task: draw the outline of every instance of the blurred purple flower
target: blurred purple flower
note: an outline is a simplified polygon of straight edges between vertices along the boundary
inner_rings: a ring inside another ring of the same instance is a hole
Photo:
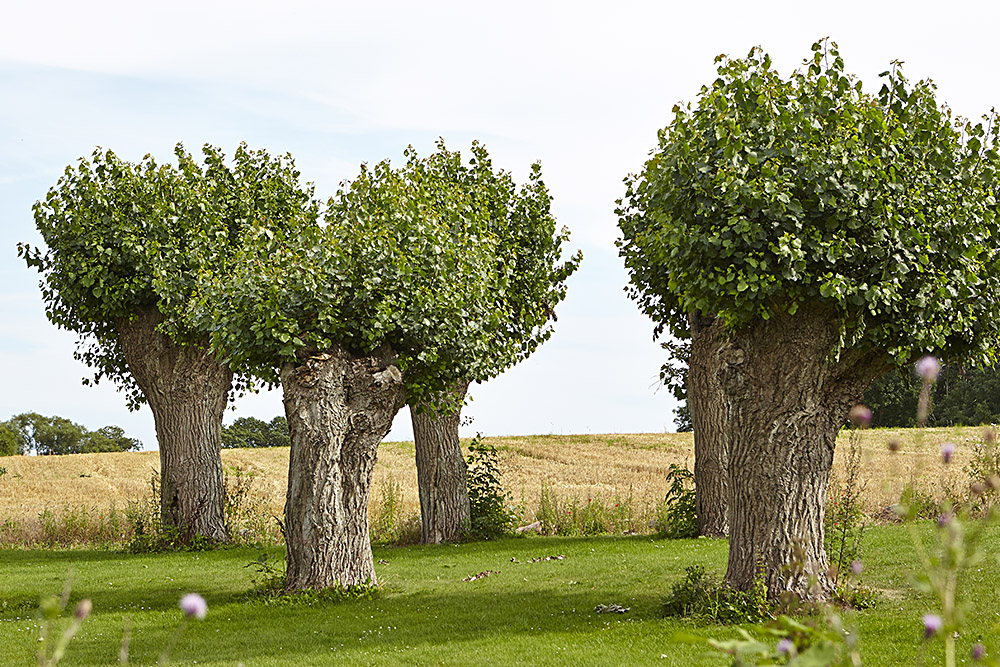
[[[927,382],[935,382],[940,372],[940,363],[936,357],[927,355],[916,362],[915,367],[918,375]]]
[[[87,618],[90,614],[93,607],[91,599],[82,599],[77,605],[74,611],[74,615],[76,619],[81,621]]]
[[[867,407],[861,404],[858,404],[851,408],[848,414],[848,419],[857,426],[864,428],[870,424],[872,419],[872,411]]]
[[[978,661],[982,660],[985,656],[986,650],[985,646],[981,643],[977,642],[972,649],[972,658],[974,661]]]
[[[948,512],[939,515],[937,523],[939,528],[943,528],[947,526],[951,521],[953,517],[952,513]]]
[[[792,655],[794,648],[794,643],[790,640],[786,638],[780,640],[777,644],[776,649],[779,654]]]
[[[853,574],[857,576],[861,574],[863,570],[863,563],[859,560],[854,560],[851,565],[851,570]]]
[[[193,617],[199,620],[204,619],[207,613],[207,604],[203,597],[195,593],[190,593],[181,598],[179,605],[187,617]]]
[[[923,616],[923,621],[925,633],[925,638],[930,638],[939,632],[943,626],[943,621],[940,616],[933,614],[928,614]]]
[[[940,450],[944,463],[949,463],[956,450],[956,445],[952,443],[945,443],[941,445]]]

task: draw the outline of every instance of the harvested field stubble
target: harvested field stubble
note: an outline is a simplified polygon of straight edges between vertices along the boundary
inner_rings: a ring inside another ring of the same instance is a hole
[[[556,498],[587,503],[589,499],[628,501],[643,516],[661,502],[666,492],[665,475],[671,463],[693,467],[693,439],[691,433],[633,434],[495,437],[483,439],[500,450],[504,485],[525,511],[525,522],[534,521],[544,480]],[[130,503],[149,499],[151,477],[158,474],[158,453],[154,451],[38,457],[11,456],[0,460],[8,472],[0,478],[0,543],[13,541],[15,532],[28,536],[45,513],[50,517],[83,509],[93,517],[114,506],[120,512]],[[861,433],[863,500],[865,512],[875,516],[897,500],[907,483],[930,495],[941,496],[942,485],[963,491],[968,482],[961,471],[970,458],[972,441],[984,432],[977,427],[926,429],[875,429]],[[221,453],[227,474],[253,474],[251,491],[266,514],[282,517],[287,477],[288,448],[228,449]],[[413,443],[388,441],[380,446],[373,487],[372,510],[378,505],[379,495],[391,479],[400,491],[399,513],[405,517],[419,513]],[[940,445],[951,441],[958,446],[954,461],[945,470],[940,464]],[[833,474],[843,469],[848,433],[845,429],[839,438]],[[889,452],[887,442],[898,441],[898,452]]]

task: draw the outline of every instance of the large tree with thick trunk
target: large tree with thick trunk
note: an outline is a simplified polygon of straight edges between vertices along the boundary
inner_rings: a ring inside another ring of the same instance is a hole
[[[552,335],[555,308],[566,296],[566,281],[578,267],[582,257],[579,252],[565,260],[562,247],[568,239],[568,229],[558,227],[551,211],[551,198],[541,176],[540,164],[533,164],[527,183],[519,188],[508,171],[495,170],[484,146],[474,142],[471,149],[472,159],[466,164],[457,163],[448,171],[453,175],[455,187],[469,196],[470,205],[481,211],[497,244],[494,291],[490,296],[493,315],[489,323],[490,346],[468,350],[478,356],[464,361],[468,371],[430,405],[411,402],[410,409],[415,444],[423,543],[460,540],[470,521],[470,508],[466,476],[467,468],[459,440],[461,412],[470,382],[484,382],[523,360]]]
[[[823,545],[824,504],[836,435],[848,411],[877,376],[930,350],[951,357],[993,355],[1000,312],[997,215],[998,128],[994,114],[982,125],[955,119],[938,105],[930,82],[908,83],[894,62],[878,94],[868,94],[857,79],[846,74],[834,43],[819,42],[801,68],[786,79],[773,70],[771,59],[757,48],[742,60],[719,57],[718,78],[701,92],[696,106],[680,104],[643,171],[626,179],[627,191],[619,206],[620,251],[631,274],[631,294],[662,331],[693,338],[712,333],[712,356],[703,360],[692,350],[691,375],[706,378],[710,408],[697,403],[692,411],[722,415],[726,434],[730,553],[727,580],[747,590],[761,571],[772,597],[787,591],[822,598],[830,585]]]
[[[281,382],[291,442],[288,492],[286,497],[287,589],[294,590],[373,584],[377,582],[369,539],[368,502],[378,444],[407,400],[441,409],[440,394],[471,372],[492,344],[493,295],[499,287],[495,265],[498,242],[488,226],[486,212],[472,203],[484,195],[457,185],[460,156],[443,148],[424,160],[408,149],[406,165],[396,170],[386,161],[362,172],[331,199],[321,223],[307,222],[284,233],[270,234],[263,228],[232,271],[203,273],[202,296],[191,317],[214,327],[212,345],[232,367],[269,383]]]
[[[124,390],[130,409],[147,402],[153,413],[161,454],[161,521],[187,539],[199,536],[220,541],[226,540],[223,473],[219,454],[223,413],[234,379],[232,371],[209,348],[207,331],[191,325],[185,315],[197,274],[209,266],[216,269],[230,265],[238,252],[247,224],[279,228],[311,197],[299,188],[293,164],[240,146],[230,167],[219,150],[206,145],[202,166],[178,144],[176,165],[159,165],[148,155],[139,164],[123,161],[110,151],[99,150],[67,169],[45,199],[35,205],[35,221],[46,247],[18,246],[23,257],[44,276],[40,285],[50,321],[79,335],[76,357],[95,369],[94,382],[107,378]],[[194,247],[193,238],[212,240]]]
[[[700,536],[723,537],[728,534],[728,440],[730,432],[724,400],[726,393],[718,377],[725,334],[721,319],[691,311],[688,315],[690,335],[689,363],[686,375],[686,392],[694,439],[695,455],[694,470],[697,524]]]
[[[672,335],[662,345],[669,355],[660,371],[661,379],[677,400],[686,402],[675,411],[679,431],[685,426],[693,432],[695,458],[694,473],[697,527],[700,536],[723,537],[728,533],[728,485],[727,466],[728,450],[727,441],[729,430],[726,422],[727,414],[723,408],[724,390],[719,383],[716,372],[725,338],[723,325],[719,318],[696,312],[689,312],[686,320],[673,327]],[[657,326],[656,336],[662,334],[662,326]]]
[[[421,524],[421,543],[428,544],[459,541],[470,526],[471,508],[467,482],[468,469],[461,446],[459,435],[461,408],[466,398],[469,382],[459,381],[441,394],[444,399],[437,408],[424,405],[410,405],[410,414],[414,440]]]

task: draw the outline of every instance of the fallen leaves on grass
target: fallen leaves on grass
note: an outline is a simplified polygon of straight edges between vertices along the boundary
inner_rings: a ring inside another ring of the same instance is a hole
[[[616,604],[607,605],[599,604],[593,609],[597,613],[616,613],[623,614],[630,611],[630,607],[626,607]]]
[[[561,554],[560,555],[556,555],[541,557],[532,558],[523,562],[532,563],[546,561],[559,560],[563,560],[567,557]],[[521,564],[522,562],[513,557],[510,560],[512,563]]]

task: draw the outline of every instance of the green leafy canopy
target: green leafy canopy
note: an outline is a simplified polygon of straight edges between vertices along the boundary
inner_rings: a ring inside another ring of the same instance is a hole
[[[412,400],[421,401],[458,379],[474,377],[483,370],[484,360],[510,344],[498,335],[506,312],[497,308],[496,295],[506,295],[507,276],[496,270],[500,246],[498,236],[491,228],[488,208],[475,203],[488,200],[488,183],[462,178],[460,155],[443,149],[423,160],[410,148],[404,165],[396,170],[385,160],[370,168],[363,165],[357,178],[344,186],[329,201],[321,219],[299,218],[299,224],[284,231],[257,228],[230,272],[207,271],[201,275],[200,296],[191,314],[202,328],[213,327],[212,342],[233,368],[275,384],[281,363],[294,362],[337,345],[361,356],[387,346],[396,354]]]
[[[175,150],[178,165],[159,164],[148,154],[139,164],[120,160],[113,152],[96,149],[91,157],[68,167],[46,198],[34,205],[35,223],[46,245],[42,249],[19,243],[19,254],[42,274],[41,290],[48,317],[56,325],[80,334],[76,357],[95,369],[94,382],[107,377],[126,389],[131,408],[145,401],[129,373],[118,342],[118,327],[141,309],[156,308],[165,316],[160,329],[180,345],[207,345],[207,332],[192,325],[185,316],[199,274],[207,269],[222,270],[234,260],[248,228],[282,228],[292,216],[316,213],[311,189],[298,186],[298,174],[290,157],[272,158],[264,151],[252,151],[240,144],[230,167],[220,149],[205,145],[203,167],[178,144]]]
[[[451,182],[450,186],[469,194],[471,207],[485,211],[487,231],[496,238],[496,291],[492,295],[492,308],[496,314],[490,353],[474,362],[473,373],[465,378],[481,381],[491,378],[526,358],[552,335],[555,308],[566,296],[566,281],[577,269],[582,259],[580,250],[563,261],[564,244],[568,241],[569,233],[565,227],[559,228],[551,211],[551,197],[542,179],[540,163],[532,164],[527,184],[518,188],[509,172],[495,169],[486,147],[473,141],[469,162],[463,165],[461,153],[448,151],[443,142],[439,140],[437,152],[427,159],[433,162],[447,162],[449,166],[442,172]]]
[[[846,73],[835,43],[824,40],[813,45],[811,57],[787,79],[773,69],[770,57],[755,47],[745,59],[718,58],[718,79],[701,90],[696,106],[679,104],[642,172],[625,178],[626,192],[617,209],[622,237],[617,244],[631,276],[630,296],[657,322],[657,330],[686,336],[688,312],[718,315],[732,328],[783,311],[793,314],[805,303],[822,305],[843,323],[843,346],[861,345],[886,350],[901,363],[924,349],[955,354],[988,354],[993,344],[1000,291],[997,248],[998,128],[993,111],[977,124],[955,117],[935,100],[935,87],[929,80],[910,85],[894,61],[877,96],[864,92],[861,82]]]

